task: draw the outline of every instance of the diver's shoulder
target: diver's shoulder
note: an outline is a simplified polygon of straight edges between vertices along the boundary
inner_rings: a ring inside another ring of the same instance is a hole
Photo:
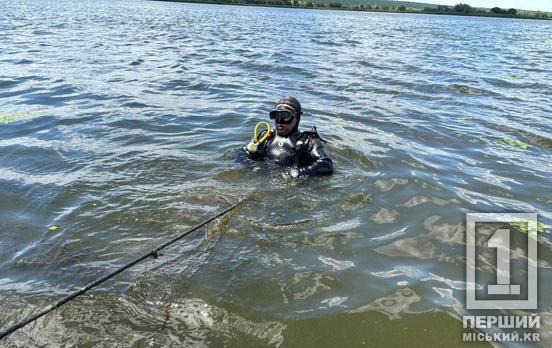
[[[317,126],[314,126],[300,132],[300,138],[310,142],[312,141],[316,141],[317,140],[326,143],[326,141],[322,139],[316,127]]]

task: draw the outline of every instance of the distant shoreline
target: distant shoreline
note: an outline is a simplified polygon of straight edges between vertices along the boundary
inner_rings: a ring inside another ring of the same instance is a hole
[[[489,12],[469,13],[455,12],[451,11],[447,12],[439,11],[427,11],[422,9],[418,10],[414,9],[398,10],[391,9],[361,8],[357,5],[350,6],[344,5],[338,2],[322,3],[323,6],[319,6],[320,3],[314,4],[314,6],[292,5],[273,3],[250,3],[245,0],[150,0],[153,1],[172,2],[191,3],[205,4],[246,6],[261,7],[291,8],[296,9],[331,10],[336,10],[362,12],[387,13],[423,14],[461,16],[476,17],[504,18],[517,19],[550,20],[552,17],[548,17],[516,14],[497,14]]]

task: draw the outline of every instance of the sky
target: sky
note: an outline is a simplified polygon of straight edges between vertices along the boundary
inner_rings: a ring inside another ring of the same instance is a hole
[[[466,3],[472,6],[476,7],[480,7],[491,8],[497,6],[503,8],[512,8],[530,10],[535,10],[548,11],[552,12],[552,0],[524,0],[526,1],[518,0],[435,0],[433,1],[419,1],[421,2],[425,2],[446,5],[454,5],[460,3]]]

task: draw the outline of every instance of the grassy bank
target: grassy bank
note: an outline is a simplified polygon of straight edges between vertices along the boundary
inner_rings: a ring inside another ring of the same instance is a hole
[[[463,4],[459,4],[455,6],[444,6],[417,8],[402,6],[392,6],[373,4],[352,4],[349,2],[341,2],[337,1],[329,2],[302,0],[297,1],[293,0],[154,0],[159,1],[199,3],[203,3],[225,5],[239,5],[250,6],[273,7],[316,9],[322,9],[375,12],[390,13],[432,14],[437,15],[471,16],[486,17],[529,19],[548,20],[552,19],[552,14],[546,12],[534,11],[527,11],[512,9],[503,9],[496,7],[492,9],[488,10],[472,8],[468,5]]]

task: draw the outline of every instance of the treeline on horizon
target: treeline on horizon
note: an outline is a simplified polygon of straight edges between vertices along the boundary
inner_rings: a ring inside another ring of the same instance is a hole
[[[393,12],[418,13],[443,14],[461,15],[513,17],[551,19],[552,15],[546,12],[536,11],[520,11],[513,8],[503,9],[499,7],[495,7],[488,10],[473,7],[467,4],[460,3],[454,6],[438,5],[434,7],[415,8],[402,5],[398,6],[393,6],[382,4],[350,4],[339,2],[338,0],[329,2],[306,0],[178,0],[176,1],[197,2],[208,2],[217,3],[240,4],[278,6],[304,8],[321,8],[342,9],[362,11]]]
[[[483,9],[473,7],[467,4],[460,3],[452,7],[443,5],[439,5],[436,7],[424,7],[422,12],[433,13],[457,14],[476,15],[489,15],[512,16],[523,16],[543,18],[550,18],[550,15],[545,12],[535,11],[519,11],[515,8],[503,9],[499,7],[494,7],[487,11]]]

